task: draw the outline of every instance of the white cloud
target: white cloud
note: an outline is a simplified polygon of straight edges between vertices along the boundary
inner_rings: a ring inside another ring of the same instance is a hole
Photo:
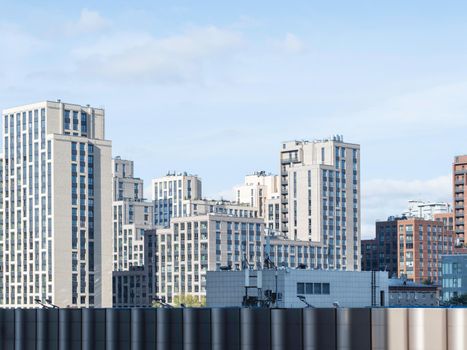
[[[18,26],[7,23],[0,23],[0,46],[3,54],[0,57],[0,76],[2,84],[2,88],[7,88],[11,93],[12,89],[12,83],[16,84],[23,77],[27,71],[27,61],[38,54],[42,50],[44,52],[48,45],[47,43],[24,31]]]
[[[283,51],[289,54],[300,54],[305,52],[306,51],[306,47],[304,43],[300,38],[295,35],[291,33],[287,33],[283,39],[277,42],[276,41],[276,46]]]
[[[367,181],[362,184],[362,236],[366,238],[374,236],[375,220],[385,220],[388,216],[399,215],[407,208],[409,200],[437,201],[452,202],[452,197],[451,176],[447,175],[425,180],[405,180],[383,179],[374,179]]]
[[[184,82],[198,80],[203,72],[204,65],[216,60],[227,58],[243,45],[241,34],[212,26],[200,28],[192,28],[180,35],[174,35],[162,38],[158,38],[145,33],[116,33],[110,36],[104,36],[93,45],[78,48],[73,52],[78,61],[78,67],[79,71],[95,77],[101,77],[109,80],[125,82],[143,82],[147,81],[162,83]]]
[[[386,131],[392,128],[396,125],[401,125],[398,129],[398,134],[413,135],[414,132],[421,134],[435,130],[450,129],[454,125],[457,127],[467,127],[467,121],[466,115],[467,105],[467,82],[462,81],[460,82],[436,86],[409,93],[392,98],[382,102],[366,110],[347,116],[348,120],[352,120],[353,129],[361,133],[363,138],[371,135],[375,138],[394,136]]]
[[[110,21],[103,17],[96,11],[91,10],[84,8],[81,12],[78,21],[73,21],[68,23],[68,34],[94,33],[100,31],[104,29],[110,25]]]
[[[18,26],[5,23],[0,23],[0,47],[2,47],[2,52],[7,53],[2,55],[3,59],[4,58],[12,57],[13,60],[20,56],[25,56],[38,48],[42,47],[46,44],[44,42],[24,31],[20,28]]]

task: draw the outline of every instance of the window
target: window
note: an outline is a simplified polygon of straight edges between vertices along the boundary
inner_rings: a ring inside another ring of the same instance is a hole
[[[305,293],[305,284],[303,283],[297,283],[297,294],[300,295]]]
[[[85,112],[81,112],[81,132],[86,133],[87,133],[87,113]]]
[[[69,110],[65,110],[64,113],[64,128],[66,129],[70,129],[70,112]]]
[[[323,294],[322,293],[321,283],[314,283],[314,294],[321,295],[319,294]]]
[[[73,111],[73,130],[78,130],[78,125],[79,121],[78,117],[78,113],[77,111]]]
[[[328,283],[323,283],[322,286],[322,294],[324,294],[329,295],[330,293],[330,284]]]

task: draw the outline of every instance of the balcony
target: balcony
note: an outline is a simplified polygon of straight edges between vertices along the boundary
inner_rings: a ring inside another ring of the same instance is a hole
[[[300,162],[299,158],[295,157],[293,158],[289,158],[281,159],[281,164],[285,164],[296,163]]]

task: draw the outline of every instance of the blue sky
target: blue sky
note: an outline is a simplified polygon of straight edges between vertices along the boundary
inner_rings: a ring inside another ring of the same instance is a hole
[[[378,2],[372,1],[289,1],[223,1],[181,2],[174,1],[26,2],[12,1],[0,7],[0,109],[49,98],[106,107],[107,137],[113,139],[113,154],[135,160],[137,172],[146,182],[171,170],[192,172],[202,176],[206,196],[229,196],[231,188],[242,181],[245,174],[258,170],[279,172],[278,154],[282,140],[323,138],[334,134],[343,134],[346,141],[360,143],[362,150],[362,202],[363,236],[371,236],[374,221],[401,212],[409,199],[451,201],[450,171],[453,155],[467,152],[466,128],[467,124],[467,27],[465,2],[405,1]]]

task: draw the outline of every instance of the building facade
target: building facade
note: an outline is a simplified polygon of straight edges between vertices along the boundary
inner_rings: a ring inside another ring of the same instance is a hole
[[[401,215],[407,217],[412,217],[421,218],[425,220],[434,220],[435,215],[442,214],[448,214],[452,212],[450,203],[440,202],[428,202],[413,200],[409,201],[409,202],[408,209]]]
[[[376,237],[373,239],[361,240],[362,263],[361,261],[363,271],[387,271],[390,278],[398,275],[398,231],[397,218],[391,217],[386,221],[380,221],[376,222]]]
[[[290,238],[311,241],[320,245],[325,257],[324,268],[351,270],[360,270],[360,147],[356,144],[344,143],[342,136],[337,136],[330,139],[313,141],[295,141],[283,143],[280,157],[281,169],[281,231]]]
[[[3,161],[2,206],[3,210],[2,251],[3,284],[0,299],[4,307],[37,307],[36,300],[47,300],[61,307],[105,307],[111,305],[111,291],[112,249],[110,244],[112,235],[111,220],[112,187],[111,174],[111,142],[105,139],[105,115],[103,109],[64,103],[48,101],[9,109],[3,111]]]
[[[454,234],[446,229],[443,222],[439,221],[418,219],[419,218],[407,218],[406,220],[397,220],[398,228],[398,277],[405,277],[409,280],[418,283],[429,281],[436,283],[441,282],[441,256],[445,254],[452,254],[454,246]]]
[[[121,308],[142,307],[151,307],[157,296],[157,273],[159,268],[158,264],[157,247],[157,231],[154,229],[144,231],[144,265],[138,266],[132,266],[125,270],[113,271],[113,307]]]
[[[207,288],[207,307],[241,307],[246,297],[255,301],[264,299],[266,295],[276,295],[276,302],[270,306],[282,308],[303,308],[307,306],[328,308],[337,307],[355,307],[388,306],[388,278],[386,272],[347,271],[326,271],[322,270],[316,271],[305,269],[276,269],[253,271],[208,271]]]
[[[266,226],[277,231],[280,231],[280,217],[279,212],[280,200],[280,179],[278,175],[269,174],[264,171],[259,171],[245,177],[244,184],[234,188],[236,202],[245,204],[258,209],[258,215],[265,219]]]
[[[153,179],[152,183],[154,204],[154,225],[161,227],[168,227],[170,224],[170,219],[173,217],[190,215],[186,203],[187,200],[197,200],[202,199],[202,185],[201,180],[198,176],[185,173],[169,173],[165,176],[160,178]]]
[[[467,155],[455,156],[453,167],[453,195],[454,203],[453,207],[455,216],[455,218],[456,247],[460,247],[461,248],[466,246],[465,238],[465,217],[464,204],[465,206],[467,192],[465,191],[465,187],[467,184]]]
[[[113,204],[112,208],[113,216],[112,224],[113,236],[113,271],[126,271],[135,266],[142,266],[144,263],[144,254],[143,250],[144,238],[144,231],[153,228],[153,203],[144,200],[143,183],[141,179],[134,177],[134,166],[133,161],[121,159],[119,156],[112,160],[113,184]]]
[[[256,218],[243,218],[212,214],[173,218],[170,228],[158,230],[158,254],[160,266],[157,277],[158,294],[168,302],[173,303],[173,296],[187,294],[200,298],[205,296],[206,280],[207,271],[217,270],[222,266],[231,266],[235,269],[241,269],[243,264],[262,265],[262,241],[264,225],[263,220]]]
[[[169,228],[158,229],[157,234],[159,270],[157,274],[157,294],[168,302],[173,302],[174,295],[192,295],[202,299],[206,294],[206,271],[215,271],[220,269],[241,270],[247,268],[262,268],[267,262],[270,266],[294,268],[301,266],[319,269],[323,268],[323,253],[320,246],[307,241],[291,240],[284,236],[276,236],[266,233],[263,219],[252,217],[242,217],[223,214],[210,213],[203,215],[180,217],[174,217]]]
[[[440,289],[439,285],[429,285],[407,281],[403,279],[394,278],[389,280],[389,307],[436,307],[440,305]]]
[[[467,295],[467,254],[461,254],[457,255],[446,255],[442,256],[442,297],[443,301],[448,302],[451,298],[455,297],[459,297],[463,295]]]
[[[244,204],[224,200],[202,199],[196,200],[189,200],[181,201],[184,209],[185,216],[194,216],[210,214],[222,214],[239,217],[250,218],[259,218],[258,212],[258,208],[254,207]]]

